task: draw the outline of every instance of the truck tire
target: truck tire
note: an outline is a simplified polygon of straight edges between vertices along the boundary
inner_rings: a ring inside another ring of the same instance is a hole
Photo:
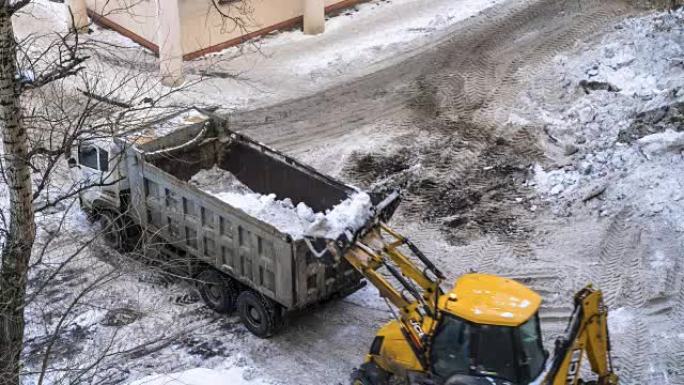
[[[199,293],[205,303],[216,312],[224,314],[233,312],[235,309],[236,300],[239,290],[233,280],[214,269],[209,268],[204,270],[197,276]]]
[[[141,249],[143,245],[143,232],[140,226],[135,223],[131,217],[125,215],[121,218],[122,250],[125,252],[131,252],[136,251]]]
[[[281,320],[278,305],[266,297],[251,290],[241,292],[237,299],[237,306],[239,315],[242,322],[249,331],[258,337],[263,338],[271,337],[281,326]]]
[[[118,221],[117,215],[109,211],[101,211],[98,216],[98,221],[102,228],[102,238],[107,245],[118,251],[121,251],[123,246],[123,235],[119,220]]]

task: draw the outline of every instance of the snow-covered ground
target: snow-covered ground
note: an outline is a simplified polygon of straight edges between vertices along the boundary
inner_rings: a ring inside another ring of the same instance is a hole
[[[375,71],[417,53],[448,35],[454,25],[504,0],[371,0],[357,5],[327,20],[325,33],[314,36],[305,35],[299,30],[279,31],[238,46],[185,63],[186,83],[181,94],[171,95],[166,101],[204,106],[219,106],[225,109],[249,109],[309,94]],[[160,85],[157,75],[158,62],[152,54],[116,32],[93,26],[93,33],[81,37],[95,47],[85,69],[90,76],[109,80],[96,85],[106,95],[115,84],[128,83],[116,92],[128,100],[134,95],[139,99],[168,92],[168,88]],[[64,31],[66,26],[63,6],[44,0],[36,0],[20,16],[32,22],[18,24],[17,35],[24,36],[33,33],[39,35],[52,30]],[[130,79],[142,73],[146,74],[144,78]]]
[[[134,381],[129,385],[259,385],[264,384],[257,381],[246,380],[244,376],[243,371],[234,367],[229,369],[216,369],[196,368],[177,373],[163,374],[156,374]]]
[[[541,315],[550,349],[554,334],[561,333],[570,308],[572,292],[590,281],[602,287],[611,310],[610,321],[617,368],[624,384],[677,384],[683,381],[684,259],[682,178],[684,166],[679,139],[682,131],[682,10],[672,14],[654,13],[602,26],[601,33],[556,56],[552,63],[538,63],[516,70],[527,78],[516,104],[506,110],[501,127],[538,127],[545,158],[531,167],[523,195],[514,199],[521,209],[510,214],[532,228],[529,238],[519,241],[489,232],[465,245],[449,243],[440,225],[400,211],[394,224],[418,244],[452,277],[474,268],[522,280],[545,296]],[[54,345],[55,360],[50,362],[50,383],[63,375],[73,376],[109,352],[96,367],[94,383],[112,384],[219,378],[229,383],[268,384],[345,384],[352,368],[360,363],[377,328],[391,317],[374,289],[369,286],[347,298],[294,316],[285,330],[270,340],[259,340],[248,333],[233,316],[220,317],[203,306],[189,284],[93,244],[71,262],[28,308],[27,369],[34,370],[41,364],[38,352],[45,348],[67,304],[99,277],[108,277],[74,307]],[[328,31],[346,44],[337,45],[324,34],[312,38],[295,31],[264,38],[259,47],[271,56],[248,52],[236,59],[232,50],[187,64],[189,80],[208,66],[238,72],[250,82],[215,77],[177,98],[188,102],[219,103],[226,107],[253,106],[302,95],[373,71],[414,53],[448,35],[454,25],[491,2],[399,0],[391,3],[373,2],[359,6],[360,11],[329,20]],[[376,126],[368,125],[334,143],[314,148],[302,145],[307,162],[343,177],[348,159],[338,155],[342,151],[376,152],[396,146],[404,157],[416,156],[418,164],[406,172],[420,176],[434,171],[427,162],[438,163],[437,176],[445,178],[477,165],[482,174],[496,173],[497,162],[454,164],[464,152],[470,157],[468,142],[478,144],[478,132],[466,131],[464,142],[440,152],[441,138],[417,155],[404,150],[420,139],[413,124],[384,117],[383,125],[395,124],[411,134],[392,144]],[[38,287],[71,252],[98,231],[73,206],[57,239],[51,246],[45,263],[32,273],[31,287]],[[155,72],[154,59],[138,50],[137,56],[122,48],[118,60],[98,58],[89,70],[107,76],[118,70]],[[345,37],[358,19],[365,36],[377,36],[376,44],[365,41],[358,53]],[[61,212],[41,220],[41,242],[54,233]],[[368,34],[375,26],[366,15],[380,19],[379,28],[395,31],[396,37]],[[476,99],[491,91],[475,89],[464,80],[466,90]],[[46,17],[59,5],[39,2]],[[113,38],[112,32],[96,30],[95,38]],[[492,152],[507,148],[505,139],[492,148]],[[472,198],[446,195],[444,200],[466,200]],[[455,137],[461,126],[446,126]],[[510,203],[506,195],[498,198],[502,207]],[[419,131],[428,139],[435,129]],[[521,41],[535,37],[534,31],[521,37]],[[455,192],[468,180],[450,186]],[[403,10],[398,21],[392,10]],[[423,25],[412,24],[414,15]],[[455,105],[462,101],[444,100]]]
[[[220,104],[224,107],[253,108],[279,100],[304,96],[314,92],[378,70],[419,52],[448,34],[451,26],[489,7],[502,2],[501,0],[373,0],[356,6],[327,20],[325,33],[317,36],[306,36],[300,30],[280,32],[256,41],[254,46],[233,48],[195,60],[187,64],[188,73],[232,73],[240,75],[238,80],[208,79],[197,89],[193,88],[187,97],[195,98],[197,104]]]
[[[682,363],[684,292],[684,195],[684,9],[680,9],[671,13],[666,12],[631,18],[612,26],[610,30],[560,55],[540,74],[538,68],[528,69],[535,75],[528,91],[511,112],[512,120],[521,124],[538,124],[544,127],[547,161],[544,165],[537,164],[527,185],[535,189],[554,215],[568,227],[587,226],[586,234],[599,229],[593,224],[608,223],[604,242],[596,258],[595,275],[612,311],[609,319],[617,364],[626,383],[677,384],[684,379]]]

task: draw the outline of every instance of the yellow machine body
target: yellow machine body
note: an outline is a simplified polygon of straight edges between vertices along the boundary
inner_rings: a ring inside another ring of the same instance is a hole
[[[541,298],[538,294],[516,281],[492,275],[471,273],[460,276],[451,291],[440,296],[438,303],[438,310],[477,324],[484,324],[506,326],[518,326],[525,322],[537,312],[541,303]],[[402,330],[402,324],[397,320],[392,320],[386,324],[378,331],[377,336],[382,337],[384,342],[378,355],[367,355],[366,361],[374,360],[383,369],[393,373],[404,373],[408,371],[421,371],[425,370]],[[434,320],[430,317],[424,317],[421,327],[424,330],[434,330]]]
[[[378,331],[364,364],[366,371],[357,371],[353,377],[353,385],[387,385],[391,377],[404,379],[411,384],[444,384],[446,380],[438,378],[431,372],[432,345],[439,335],[440,325],[447,325],[446,319],[477,329],[496,328],[518,338],[527,338],[531,327],[536,332],[538,352],[543,352],[537,315],[542,301],[540,295],[516,281],[493,275],[473,273],[460,276],[448,292],[439,287],[445,276],[409,240],[398,234],[381,222],[377,227],[368,232],[344,254],[344,258],[370,281],[396,310],[395,319],[387,323]],[[566,338],[558,340],[552,357],[538,355],[539,371],[533,380],[531,370],[523,376],[525,384],[533,382],[545,385],[576,385],[580,383],[579,368],[585,355],[588,359],[592,370],[598,377],[597,385],[617,385],[618,380],[612,369],[607,324],[607,310],[603,304],[601,292],[588,286],[575,295],[575,310],[571,316]],[[476,370],[459,376],[487,380],[490,384],[510,383],[492,371]],[[401,251],[399,247],[413,251],[413,259]],[[499,351],[498,341],[491,346],[491,351]],[[377,272],[383,266],[390,275]],[[419,267],[415,259],[422,261],[424,267]],[[460,383],[477,383],[467,379]],[[450,346],[450,340],[440,340]],[[521,339],[513,345],[521,345]]]
[[[541,303],[541,298],[538,294],[516,281],[492,275],[471,273],[463,275],[458,278],[453,288],[448,295],[441,296],[439,303],[439,310],[450,313],[473,323],[507,326],[518,326],[525,322],[538,311]]]

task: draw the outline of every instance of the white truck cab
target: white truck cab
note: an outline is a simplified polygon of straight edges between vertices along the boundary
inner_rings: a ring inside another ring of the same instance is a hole
[[[124,159],[120,156],[122,152],[120,146],[116,144],[112,138],[99,138],[80,142],[72,153],[72,157],[69,161],[69,165],[72,170],[72,176],[79,185],[79,197],[82,208],[89,212],[95,211],[98,205],[115,208],[120,207],[120,192],[126,188],[125,167],[121,164]]]

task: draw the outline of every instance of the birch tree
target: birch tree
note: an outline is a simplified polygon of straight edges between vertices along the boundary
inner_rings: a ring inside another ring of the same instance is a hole
[[[26,129],[22,124],[20,102],[21,87],[16,66],[17,46],[13,30],[12,16],[23,3],[13,4],[6,0],[0,7],[0,130],[3,145],[2,160],[3,173],[9,192],[9,226],[2,249],[0,272],[0,385],[19,385],[20,361],[23,341],[24,321],[24,303],[26,292],[28,268],[35,235],[35,230],[30,169],[28,163],[28,141]]]
[[[27,372],[22,366],[22,352],[26,343],[26,327],[25,308],[51,283],[42,282],[40,287],[28,287],[29,275],[50,248],[53,238],[36,226],[36,217],[61,205],[72,205],[80,192],[93,186],[75,184],[53,188],[65,180],[52,181],[55,171],[65,167],[73,145],[79,141],[104,136],[97,123],[103,119],[118,126],[144,123],[126,117],[144,110],[160,108],[168,97],[201,82],[203,76],[174,89],[160,88],[156,73],[146,73],[135,65],[129,65],[130,73],[119,68],[106,78],[100,73],[89,76],[83,65],[89,54],[105,56],[110,52],[116,57],[117,46],[80,36],[76,31],[73,14],[71,27],[60,33],[50,32],[52,42],[46,46],[33,44],[32,37],[17,40],[14,27],[20,13],[29,14],[32,0],[4,0],[0,5],[0,135],[2,142],[0,153],[0,190],[7,189],[6,202],[0,202],[0,385],[20,385],[22,378]],[[101,356],[81,368],[60,369],[51,366],[52,347],[64,326],[65,315],[86,296],[75,293],[73,302],[65,308],[57,325],[45,325],[51,338],[40,354],[40,364],[29,373],[39,383],[55,383],[44,374],[48,371],[70,371],[65,383],[74,384],[84,382],[98,372],[98,365],[105,356],[133,354],[129,352],[111,352],[112,346],[104,347]],[[82,290],[85,294],[116,278],[120,272],[108,271]],[[66,267],[74,255],[65,257],[64,262],[51,270],[53,276]],[[76,253],[88,247],[90,240],[82,239]],[[31,14],[19,22],[34,22]],[[134,352],[145,350],[142,345]]]
[[[20,385],[21,357],[25,325],[24,312],[30,259],[36,235],[34,204],[37,192],[33,190],[31,160],[40,150],[32,152],[29,145],[28,128],[22,112],[21,97],[25,91],[37,88],[78,73],[85,58],[79,55],[79,45],[77,37],[70,42],[68,37],[64,36],[28,63],[32,68],[25,74],[18,66],[22,52],[14,33],[13,16],[28,4],[31,0],[5,1],[0,4],[0,135],[2,139],[2,148],[0,161],[2,181],[8,192],[8,218],[1,218],[6,224],[0,235],[0,385]],[[46,64],[45,58],[50,57],[55,48],[59,53]]]

